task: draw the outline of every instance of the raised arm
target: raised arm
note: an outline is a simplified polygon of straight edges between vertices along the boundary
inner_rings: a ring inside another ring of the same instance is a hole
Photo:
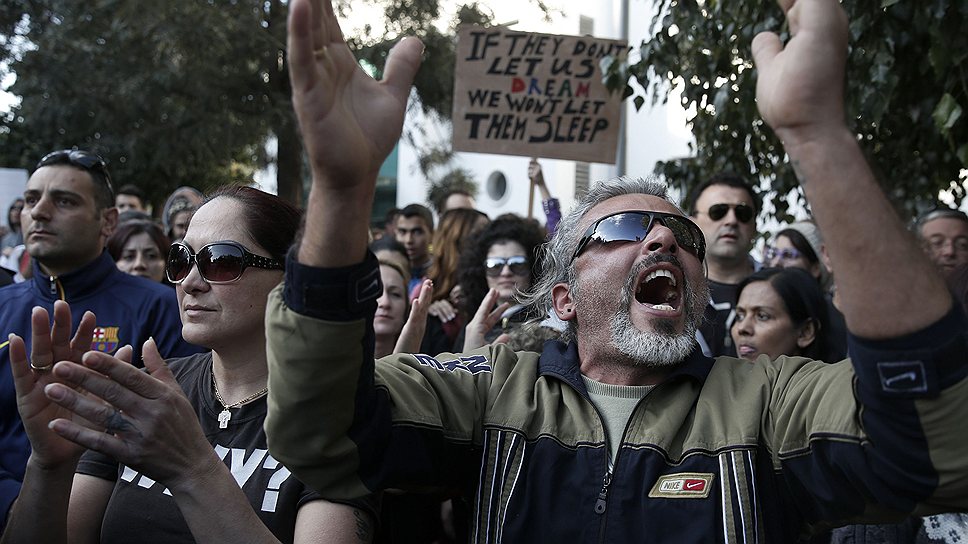
[[[341,267],[362,261],[366,250],[369,217],[379,168],[399,138],[412,81],[420,62],[422,44],[416,38],[405,38],[392,49],[387,60],[382,81],[375,81],[361,69],[346,44],[329,0],[294,0],[290,6],[288,49],[293,102],[311,167],[312,183],[307,205],[305,232],[299,245],[297,257],[300,263],[322,267]]]
[[[904,228],[878,184],[845,120],[843,96],[848,30],[847,19],[837,0],[782,0],[792,37],[784,46],[774,34],[758,34],[752,46],[758,70],[757,101],[762,116],[782,140],[826,241],[837,276],[842,309],[848,324],[852,365],[806,365],[799,372],[793,365],[781,364],[771,392],[770,423],[764,434],[771,439],[775,463],[783,468],[781,477],[798,483],[788,485],[791,504],[798,504],[810,522],[887,519],[908,513],[965,510],[968,493],[968,449],[964,440],[955,439],[968,416],[965,323],[939,275]],[[839,443],[828,455],[798,455],[791,452],[823,451],[822,439],[836,436]]]
[[[783,142],[824,237],[837,275],[843,310],[850,332],[858,336],[871,339],[893,338],[920,330],[939,320],[951,308],[952,301],[941,278],[908,233],[878,185],[846,121],[843,102],[844,74],[847,52],[847,18],[837,0],[779,0],[787,15],[792,38],[784,45],[774,33],[762,33],[753,40],[753,53],[759,73],[756,92],[759,111]]]

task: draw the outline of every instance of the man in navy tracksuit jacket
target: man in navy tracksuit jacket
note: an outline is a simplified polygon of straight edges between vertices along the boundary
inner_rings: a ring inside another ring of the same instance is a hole
[[[31,311],[34,306],[44,307],[51,316],[55,300],[65,300],[71,304],[74,329],[87,309],[96,314],[98,321],[90,349],[112,353],[128,343],[134,348],[133,361],[139,365],[142,342],[154,336],[163,355],[169,357],[188,355],[202,350],[181,339],[181,326],[175,292],[164,285],[120,272],[109,254],[103,250],[105,238],[114,230],[118,216],[108,174],[100,157],[77,150],[53,153],[41,160],[26,187],[23,220],[26,247],[34,260],[32,280],[0,289],[0,467],[0,528],[4,524],[9,508],[18,495],[30,449],[17,409],[15,389],[9,367],[8,334],[15,333],[27,340],[29,353]]]

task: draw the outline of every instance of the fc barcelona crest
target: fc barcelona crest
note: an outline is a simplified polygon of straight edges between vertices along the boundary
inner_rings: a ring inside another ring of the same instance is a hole
[[[112,353],[118,348],[119,340],[119,327],[95,327],[91,347],[92,350],[108,353]]]

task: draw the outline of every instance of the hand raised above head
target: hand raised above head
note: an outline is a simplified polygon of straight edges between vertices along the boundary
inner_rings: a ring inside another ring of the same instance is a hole
[[[378,82],[364,72],[345,43],[330,0],[294,0],[290,5],[288,49],[293,103],[313,172],[314,184],[333,190],[351,189],[373,184],[380,166],[399,138],[411,85],[420,63],[422,44],[416,38],[405,38],[392,49],[387,59],[383,79]]]
[[[830,129],[841,129],[846,125],[843,100],[844,75],[847,53],[847,20],[845,12],[836,0],[779,0],[788,20],[791,38],[784,46],[774,32],[763,32],[755,37],[752,44],[752,52],[758,72],[756,94],[758,108],[763,118],[787,145],[810,139]]]

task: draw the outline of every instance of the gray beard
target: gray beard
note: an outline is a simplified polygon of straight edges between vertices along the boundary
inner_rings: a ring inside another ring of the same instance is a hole
[[[632,323],[630,313],[631,306],[634,301],[635,281],[642,269],[664,261],[680,265],[674,256],[658,256],[643,261],[632,270],[625,285],[620,308],[612,317],[610,323],[611,340],[616,349],[634,365],[654,367],[671,366],[681,363],[696,347],[695,335],[709,297],[708,288],[703,285],[698,289],[693,289],[688,280],[684,278],[682,305],[685,313],[684,330],[676,334],[674,321],[666,319],[653,319],[656,331],[641,331]]]

